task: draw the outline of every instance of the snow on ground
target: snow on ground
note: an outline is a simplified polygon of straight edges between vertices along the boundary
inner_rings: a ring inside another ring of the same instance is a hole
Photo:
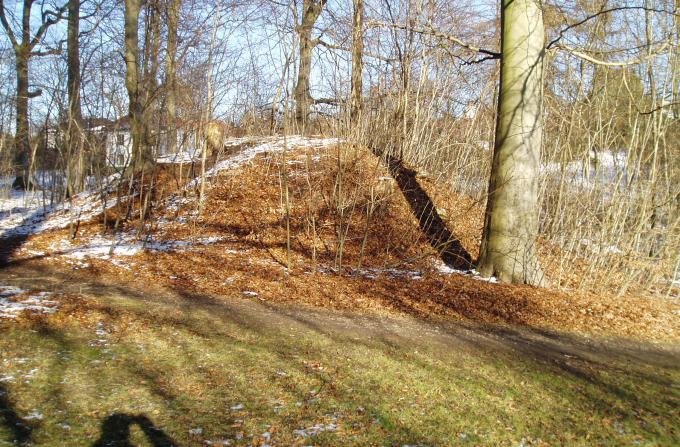
[[[192,163],[200,161],[201,157],[201,150],[197,149],[190,149],[185,151],[179,152],[175,154],[168,154],[160,156],[155,159],[158,164],[171,164],[188,163]]]
[[[169,164],[192,163],[200,162],[203,154],[202,149],[204,148],[189,148],[175,154],[168,154],[162,155],[156,158],[156,162],[159,164]],[[237,138],[229,138],[223,141],[223,148],[229,148],[236,147],[244,145],[257,143],[262,141],[263,137],[241,137]]]
[[[290,136],[285,138],[281,137],[271,138],[260,144],[250,147],[235,155],[217,163],[205,173],[205,177],[212,177],[222,171],[235,168],[243,165],[249,162],[259,154],[266,153],[282,152],[287,149],[310,148],[322,148],[332,146],[337,144],[341,141],[336,138],[311,138],[299,136]],[[190,188],[200,184],[201,180],[199,176],[186,186]]]
[[[20,312],[29,311],[47,314],[56,312],[58,303],[54,301],[47,299],[51,296],[51,292],[42,292],[35,294],[27,295],[27,291],[13,286],[0,285],[0,318],[13,319],[17,317]]]
[[[337,418],[333,417],[331,423],[325,424],[321,423],[305,428],[293,430],[293,434],[304,438],[317,436],[319,434],[326,431],[336,431],[339,427],[337,423]]]
[[[82,244],[67,240],[62,240],[50,248],[55,249],[55,254],[79,261],[84,261],[88,258],[109,259],[113,257],[127,257],[136,255],[144,250],[161,252],[176,251],[190,251],[196,246],[215,244],[225,239],[217,236],[202,238],[197,238],[193,240],[156,241],[150,240],[138,240],[132,235],[125,233],[121,233],[117,236],[97,235]],[[125,264],[119,261],[115,264],[125,268]]]
[[[65,228],[77,220],[88,221],[107,209],[115,205],[116,201],[102,202],[102,196],[111,191],[116,184],[120,176],[116,174],[101,179],[99,189],[86,191],[77,195],[72,200],[52,205],[47,198],[50,191],[21,191],[9,190],[10,197],[6,199],[0,199],[0,238],[38,233],[46,231]]]
[[[436,269],[439,273],[447,275],[454,274],[458,274],[468,276],[474,279],[491,283],[498,283],[498,279],[492,276],[487,278],[481,276],[479,272],[473,269],[468,271],[458,270],[451,267],[447,265],[442,261],[438,261],[435,265]]]
[[[541,167],[542,174],[552,177],[563,175],[566,180],[570,181],[574,184],[587,189],[593,189],[596,184],[613,186],[616,185],[625,186],[628,180],[628,159],[625,152],[612,153],[610,150],[591,154],[590,158],[585,160],[577,160],[566,163],[554,162],[544,163]]]
[[[0,238],[5,237],[27,235],[64,228],[77,221],[87,222],[115,204],[116,200],[103,201],[108,194],[114,191],[120,176],[115,174],[98,181],[89,181],[92,188],[62,203],[50,204],[46,199],[47,189],[33,192],[15,191],[10,189],[12,178],[0,178],[1,182],[9,192],[8,198],[0,200]],[[89,258],[107,259],[123,268],[129,268],[126,262],[115,257],[129,257],[144,251],[181,251],[194,250],[196,246],[214,244],[224,239],[217,237],[199,238],[187,240],[141,240],[131,233],[120,233],[114,236],[96,235],[86,240],[62,240],[52,245],[55,254],[73,260],[75,265],[86,266],[85,261]],[[285,137],[255,138],[251,137],[227,139],[224,144],[229,148],[247,144],[258,143],[218,163],[206,173],[206,177],[211,177],[224,170],[238,167],[251,161],[256,155],[266,152],[280,152],[290,148],[316,148],[327,147],[338,143],[339,139],[309,138],[298,136]],[[192,153],[185,152],[159,159],[159,162],[175,163],[180,162],[195,161],[201,157],[200,150]],[[178,211],[182,205],[190,203],[191,199],[176,194],[166,202],[166,210]],[[186,190],[198,184],[201,178],[197,178],[186,184]],[[25,251],[30,254],[43,255],[45,253]]]
[[[11,190],[10,186],[13,178],[7,176],[0,179],[3,189],[8,191],[8,197],[0,199],[0,238],[38,233],[46,231],[65,228],[75,221],[88,221],[117,203],[114,199],[106,203],[102,199],[107,193],[112,192],[120,177],[120,174],[114,174],[97,182],[90,182],[91,189],[75,196],[72,200],[57,204],[50,203],[51,192],[47,189],[29,192]],[[221,171],[240,166],[250,161],[258,154],[265,152],[280,152],[287,148],[314,147],[325,147],[339,143],[338,139],[309,138],[298,136],[266,138],[263,143],[251,147],[218,163],[205,173],[208,178]],[[264,140],[261,138],[246,137],[229,139],[224,143],[228,148]],[[182,153],[172,156],[179,160],[193,160],[196,156],[200,157],[200,150],[192,153]],[[48,172],[40,176],[47,187],[54,176]],[[194,186],[200,182],[198,178],[190,182],[187,188]],[[174,202],[171,206],[180,206]]]

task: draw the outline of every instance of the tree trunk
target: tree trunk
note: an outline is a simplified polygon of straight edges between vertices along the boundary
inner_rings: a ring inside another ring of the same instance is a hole
[[[363,50],[363,8],[364,10],[363,0],[354,0],[353,29],[352,56],[351,94],[350,103],[350,122],[355,125],[359,118],[362,106],[362,98]]]
[[[160,132],[161,127],[160,116],[155,106],[156,91],[158,87],[159,54],[160,42],[160,14],[158,1],[145,1],[146,9],[146,23],[144,37],[144,56],[142,64],[143,70],[143,77],[140,84],[141,88],[139,93],[141,106],[143,112],[141,120],[143,124],[143,138],[142,147],[151,153],[156,154],[157,150],[161,142],[154,138],[149,131],[150,127]]]
[[[16,103],[16,112],[15,121],[16,125],[14,161],[16,178],[12,186],[15,189],[26,189],[29,185],[29,171],[30,142],[28,110],[29,88],[28,58],[29,51],[23,45],[15,52],[16,62],[16,74],[17,80]]]
[[[22,15],[21,43],[14,45],[16,64],[17,87],[16,94],[16,126],[14,159],[16,178],[12,185],[13,189],[25,189],[29,187],[30,145],[30,135],[28,110],[29,90],[29,61],[31,53],[30,19],[32,2],[28,0],[24,0]]]
[[[310,91],[310,80],[312,60],[312,53],[314,48],[317,44],[312,38],[313,28],[327,0],[303,0],[303,11],[301,23],[298,27],[298,33],[300,44],[299,55],[298,78],[294,92],[294,96],[296,104],[295,120],[300,132],[304,133],[310,110],[313,101]]]
[[[171,0],[168,10],[168,31],[166,61],[166,110],[167,132],[167,146],[169,154],[178,152],[177,143],[177,132],[176,121],[177,117],[176,106],[176,62],[178,22],[179,18],[179,12],[181,5],[181,0]]]
[[[67,192],[69,196],[79,192],[83,182],[84,171],[84,138],[82,124],[82,116],[80,94],[81,79],[80,66],[79,44],[80,0],[69,0],[68,9],[67,54],[67,84],[69,106],[68,133],[67,138],[68,144],[67,159]]]
[[[126,85],[129,101],[129,115],[132,139],[132,146],[133,168],[137,170],[142,168],[151,161],[144,139],[145,131],[144,127],[143,112],[140,95],[139,80],[139,48],[138,29],[141,0],[125,0],[125,52],[126,74]]]
[[[539,212],[538,185],[542,144],[542,109],[544,34],[543,20],[539,0],[502,0],[501,43],[502,50],[500,92],[492,170],[490,179],[483,237],[478,268],[481,274],[486,277],[493,275],[503,282],[537,284],[543,283],[543,275],[538,263],[536,248]]]

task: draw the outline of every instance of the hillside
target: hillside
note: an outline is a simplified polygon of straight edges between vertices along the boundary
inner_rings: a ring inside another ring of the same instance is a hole
[[[433,247],[436,237],[454,239],[475,259],[481,234],[483,211],[479,203],[405,167],[396,175],[366,148],[350,147],[335,140],[290,138],[246,142],[236,139],[232,150],[217,161],[205,174],[205,197],[200,201],[202,177],[188,178],[188,164],[166,163],[145,183],[122,187],[109,178],[105,195],[89,193],[77,197],[72,204],[30,218],[24,225],[16,225],[17,214],[6,225],[5,235],[22,240],[9,262],[54,264],[121,281],[154,283],[176,291],[235,299],[301,304],[335,309],[412,315],[420,318],[527,327],[575,333],[646,339],[668,342],[680,339],[680,305],[673,299],[627,295],[570,293],[526,286],[500,285],[444,264],[447,253],[439,254]],[[551,255],[557,248],[544,243],[541,252],[549,283],[551,279]],[[144,187],[152,192],[145,222],[139,219]]]

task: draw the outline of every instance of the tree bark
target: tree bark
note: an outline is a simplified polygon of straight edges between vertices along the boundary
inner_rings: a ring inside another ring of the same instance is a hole
[[[355,125],[358,120],[362,109],[363,51],[363,19],[364,9],[363,0],[353,0],[354,4],[352,47],[352,64],[351,87],[350,110],[350,122]]]
[[[67,187],[67,194],[72,195],[78,193],[82,187],[84,172],[84,138],[82,124],[82,115],[80,94],[81,76],[79,47],[80,13],[80,0],[69,0],[68,7],[67,52],[67,87],[69,106],[68,126],[67,175],[68,182]]]
[[[177,130],[176,121],[177,117],[176,104],[176,62],[178,27],[179,13],[181,5],[181,0],[171,0],[168,9],[168,31],[166,61],[166,110],[167,132],[167,146],[169,154],[178,152],[177,143]]]
[[[13,184],[13,188],[18,189],[26,189],[29,185],[29,171],[30,142],[28,110],[29,90],[29,73],[28,64],[30,51],[22,45],[15,53],[16,63],[16,77],[17,81],[16,100],[16,107],[15,124],[16,124],[14,161],[16,178]]]
[[[151,161],[144,139],[145,132],[139,82],[140,78],[139,63],[139,42],[138,31],[141,0],[125,0],[125,41],[126,85],[129,101],[129,115],[132,139],[132,146],[133,168],[137,170],[142,168]]]
[[[303,0],[303,12],[301,22],[298,28],[298,34],[300,43],[299,56],[298,76],[296,86],[294,92],[294,97],[296,104],[295,120],[300,132],[304,133],[313,100],[310,91],[310,80],[312,61],[312,53],[317,43],[312,37],[313,28],[327,0]]]
[[[501,12],[501,45],[502,49],[500,91],[492,171],[490,177],[484,229],[478,268],[483,277],[496,276],[501,282],[534,284],[539,285],[544,281],[537,257],[536,250],[539,211],[538,192],[538,182],[542,144],[542,109],[544,38],[544,27],[539,0],[503,0]]]

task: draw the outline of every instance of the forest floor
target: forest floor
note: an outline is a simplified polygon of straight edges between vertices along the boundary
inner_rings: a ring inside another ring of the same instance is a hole
[[[72,445],[512,445],[677,445],[680,441],[680,305],[676,291],[667,296],[591,294],[498,284],[444,264],[464,252],[475,258],[484,214],[479,204],[405,168],[387,169],[370,151],[342,146],[337,140],[295,138],[246,143],[236,139],[232,150],[214,162],[203,181],[195,169],[164,165],[145,181],[116,187],[114,177],[107,178],[102,192],[87,192],[66,204],[40,210],[13,208],[0,216],[0,324],[0,444]],[[553,267],[555,247],[542,243],[539,250],[550,282],[570,285],[569,273]],[[433,248],[443,238],[460,241],[459,253],[439,252]],[[151,203],[152,219],[139,219],[144,203]],[[588,267],[586,258],[570,270]],[[201,182],[208,182],[201,201]]]

